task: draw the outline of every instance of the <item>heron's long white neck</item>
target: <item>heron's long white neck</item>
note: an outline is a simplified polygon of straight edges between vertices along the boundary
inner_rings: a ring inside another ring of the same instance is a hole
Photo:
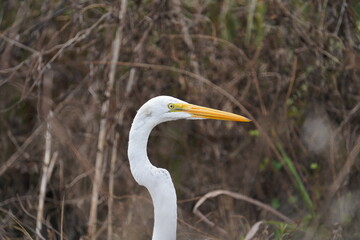
[[[154,207],[154,224],[152,240],[176,240],[177,215],[177,203],[176,194],[174,186],[169,173],[166,169],[157,168],[151,164],[147,156],[147,143],[151,131],[156,124],[154,124],[144,121],[142,121],[135,117],[130,131],[129,138],[128,154],[131,172],[138,184],[145,186],[148,190],[152,199]]]

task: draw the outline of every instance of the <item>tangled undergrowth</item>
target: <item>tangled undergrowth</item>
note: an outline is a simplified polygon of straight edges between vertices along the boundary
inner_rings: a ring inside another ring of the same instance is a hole
[[[149,98],[159,95],[171,95],[192,103],[242,114],[254,120],[251,124],[214,121],[172,122],[156,127],[151,136],[148,152],[154,165],[167,168],[173,177],[179,200],[178,239],[260,239],[359,239],[360,209],[359,203],[360,191],[359,157],[360,147],[360,2],[355,0],[313,1],[254,0],[200,1],[161,0],[143,1],[93,1],[44,1],[0,1],[0,235],[1,239],[135,239],[149,239],[152,231],[152,207],[149,195],[144,188],[137,185],[130,174],[126,151],[129,128],[136,111]]]

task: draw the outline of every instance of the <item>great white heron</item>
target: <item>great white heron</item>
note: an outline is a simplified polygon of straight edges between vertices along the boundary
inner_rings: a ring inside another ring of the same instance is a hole
[[[131,127],[129,135],[128,155],[130,164],[131,173],[138,184],[146,187],[150,194],[154,205],[154,223],[152,240],[176,240],[177,216],[177,199],[175,189],[169,172],[166,169],[154,167],[149,160],[147,154],[147,143],[151,130],[157,125],[164,122],[181,119],[210,119],[225,120],[245,122],[250,122],[248,118],[235,114],[209,108],[193,105],[173,97],[167,96],[159,96],[151,99],[147,102],[138,110]]]

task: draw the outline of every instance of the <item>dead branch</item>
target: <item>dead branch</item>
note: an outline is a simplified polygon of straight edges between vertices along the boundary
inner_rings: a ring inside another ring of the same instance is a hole
[[[114,141],[112,148],[111,157],[110,169],[109,178],[109,187],[108,208],[108,212],[107,225],[108,223],[107,230],[107,239],[109,240],[113,239],[113,225],[112,227],[113,221],[113,212],[114,190],[114,184],[115,180],[114,180],[116,160],[118,156],[117,157],[118,149],[118,144],[120,136],[119,132],[115,130],[117,125],[122,123],[126,107],[124,106],[117,115],[116,119],[117,119],[116,123],[114,124],[113,128],[115,132]]]
[[[193,213],[196,215],[203,221],[207,224],[212,227],[214,227],[219,230],[222,234],[226,234],[226,231],[218,226],[206,217],[199,209],[199,208],[206,200],[210,198],[214,198],[220,195],[226,195],[239,200],[245,201],[252,204],[264,209],[288,223],[295,224],[295,222],[281,213],[270,206],[259,201],[239,193],[237,193],[225,190],[214,190],[204,195],[201,199],[197,201],[193,209]]]
[[[144,57],[144,53],[143,48],[145,42],[148,37],[151,30],[153,26],[153,22],[150,18],[149,22],[150,21],[148,28],[146,29],[138,43],[134,49],[134,51],[135,57],[134,62],[142,62]],[[134,67],[130,69],[129,79],[127,83],[125,92],[125,96],[129,96],[130,93],[134,84],[137,82],[138,75],[137,70],[138,72],[137,68]]]
[[[50,122],[47,123],[47,128],[45,134],[45,153],[44,157],[42,175],[41,179],[40,188],[38,207],[36,223],[36,229],[37,239],[42,236],[41,232],[42,226],[43,217],[44,209],[45,196],[46,192],[47,181],[49,174],[49,169],[51,154],[52,137],[50,131],[51,125],[50,127]],[[50,113],[50,117],[52,115],[51,111]]]
[[[183,36],[183,39],[185,43],[190,51],[190,63],[193,68],[194,73],[196,74],[200,74],[199,65],[199,64],[196,59],[196,56],[194,52],[194,45],[192,40],[190,36],[189,29],[185,20],[185,18],[181,11],[181,2],[178,0],[173,0],[172,3],[175,12],[179,21],[181,28]]]

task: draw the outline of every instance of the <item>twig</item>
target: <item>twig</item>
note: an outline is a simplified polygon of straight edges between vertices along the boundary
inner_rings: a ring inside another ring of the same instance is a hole
[[[0,38],[1,38],[10,43],[20,48],[28,51],[36,55],[40,55],[42,54],[38,51],[17,41],[12,39],[8,37],[3,34],[0,33]]]
[[[50,131],[50,123],[47,124],[47,129],[45,135],[45,152],[43,166],[41,182],[40,187],[39,199],[38,206],[36,224],[36,232],[37,236],[36,238],[37,240],[40,235],[41,237],[42,222],[44,209],[44,205],[46,190],[48,175],[51,151],[51,145],[52,139]]]
[[[178,217],[178,221],[182,224],[186,226],[187,228],[192,229],[192,230],[197,232],[197,233],[201,234],[203,240],[204,239],[215,240],[219,240],[219,239],[209,235],[209,233],[206,233],[206,232],[199,229],[186,222],[182,219],[179,219]],[[187,238],[190,239],[192,238]],[[185,235],[184,233],[183,235]]]
[[[346,9],[348,5],[346,1],[347,0],[343,0],[343,2],[341,6],[340,15],[338,19],[338,20],[334,33],[337,37],[341,24],[342,26],[343,17],[345,12],[345,8]]]
[[[317,47],[316,49],[323,54],[329,58],[333,60],[333,62],[334,62],[340,65],[341,63],[342,65],[342,61],[341,61],[336,57],[329,52],[320,47]]]
[[[333,132],[330,138],[330,145],[329,150],[330,148],[328,160],[329,160],[329,165],[332,173],[332,177],[335,178],[336,174],[335,165],[335,155],[336,155],[335,151],[336,147],[335,148],[336,140],[341,130],[342,130],[346,123],[348,123],[353,116],[360,110],[360,102],[352,108],[347,115],[340,124],[338,128]]]
[[[112,216],[113,207],[114,185],[114,179],[115,167],[117,155],[117,150],[119,137],[119,133],[117,132],[116,131],[112,149],[111,158],[110,168],[109,179],[109,189],[108,208],[108,215],[107,220],[108,218],[107,238],[109,240],[111,240],[113,235],[112,226],[113,221]]]
[[[217,226],[211,221],[202,214],[198,208],[204,203],[207,199],[216,197],[220,195],[226,195],[236,199],[245,201],[262,208],[283,220],[289,223],[294,224],[296,223],[281,213],[270,206],[259,201],[239,193],[237,193],[225,190],[215,190],[206,194],[199,200],[198,200],[193,209],[193,213],[199,217],[206,223],[210,226],[212,227],[216,227],[221,233],[226,234],[225,230]]]
[[[253,239],[253,238],[258,231],[259,231],[260,227],[263,223],[263,221],[258,221],[260,222],[255,223],[248,232],[245,237],[245,240],[249,240]]]
[[[268,114],[263,100],[262,94],[260,89],[259,80],[258,80],[256,71],[253,65],[253,63],[251,63],[249,67],[250,67],[250,72],[252,77],[253,83],[254,81],[255,88],[259,98],[260,105],[261,111],[263,115],[267,115]]]
[[[61,240],[64,239],[63,236],[63,232],[64,228],[63,230],[64,220],[64,213],[65,209],[64,211],[65,199],[65,190],[64,193],[61,203],[61,211],[60,226],[60,238]]]
[[[41,232],[43,219],[45,198],[46,192],[47,182],[50,177],[52,171],[52,167],[50,165],[52,146],[51,122],[52,123],[50,119],[54,118],[53,117],[53,113],[51,109],[51,97],[53,82],[53,75],[52,71],[46,71],[43,77],[42,86],[43,86],[42,91],[41,104],[40,111],[44,119],[48,119],[46,124],[45,139],[45,151],[42,170],[42,175],[41,179],[39,197],[37,213],[36,224],[36,239],[42,236]]]
[[[320,11],[319,15],[320,13],[319,25],[318,30],[321,35],[322,36],[324,32],[324,22],[326,14],[326,9],[328,4],[328,0],[324,0],[322,4],[322,6],[320,10]]]
[[[297,63],[297,58],[298,57],[294,56],[294,62],[293,60],[291,75],[289,81],[290,79],[290,82],[287,93],[286,94],[285,101],[285,105],[287,109],[287,104],[286,104],[290,96],[296,79]],[[285,112],[287,112],[286,110]]]
[[[0,202],[0,208],[7,205],[18,201],[23,199],[24,200],[33,200],[33,199],[38,197],[36,195],[35,197],[32,193],[31,195],[27,195],[12,197],[4,200]]]
[[[0,212],[2,212],[9,215],[10,217],[19,227],[13,227],[23,233],[28,239],[33,239],[27,230],[21,223],[19,219],[14,215],[13,214],[11,211],[8,211],[0,207]]]
[[[345,163],[339,172],[338,175],[332,184],[330,188],[329,195],[329,199],[333,199],[332,198],[341,186],[345,179],[349,174],[353,165],[355,164],[356,160],[358,160],[358,156],[360,152],[360,136],[359,136],[356,141],[354,146],[350,152],[347,158]]]
[[[112,147],[111,160],[110,166],[109,181],[109,187],[108,208],[108,218],[107,225],[108,223],[107,235],[107,239],[109,240],[113,239],[112,234],[113,236],[112,225],[113,221],[112,216],[113,211],[114,191],[114,183],[115,167],[117,156],[118,143],[119,141],[120,135],[118,131],[116,131],[116,125],[121,123],[119,122],[123,120],[123,115],[125,111],[126,107],[123,107],[119,113],[117,115],[117,121],[114,126],[115,133],[114,142]]]
[[[46,177],[47,177],[47,182],[49,182],[54,168],[56,161],[58,157],[58,153],[57,151],[52,154],[52,158],[51,158],[49,166],[48,173]]]
[[[91,173],[92,175],[93,170],[89,170],[87,171],[86,171],[82,173],[77,176],[69,183],[65,185],[65,187],[66,189],[71,188],[78,182],[82,179],[90,175]]]
[[[250,43],[251,35],[253,29],[254,17],[257,4],[258,1],[256,0],[252,0],[248,2],[248,6],[247,9],[248,9],[246,30],[245,40],[246,44],[248,44]]]
[[[148,28],[145,31],[143,35],[134,49],[135,58],[134,61],[137,62],[142,62],[143,60],[143,53],[144,53],[143,49],[144,43],[146,40],[153,26],[153,22],[154,21],[150,20],[150,24]],[[137,79],[137,73],[138,69],[134,67],[132,68],[131,68],[129,76],[129,80],[128,80],[125,91],[125,96],[129,96],[130,93],[134,84],[136,83]]]
[[[243,50],[234,44],[224,39],[213,36],[198,34],[191,34],[191,37],[194,38],[202,39],[211,40],[215,42],[224,44],[238,52],[241,57],[248,63],[250,62],[250,60],[247,56]],[[173,38],[176,38],[174,37],[178,38],[182,36],[178,34],[168,34],[163,36]]]
[[[102,105],[101,111],[101,115],[99,135],[98,139],[96,159],[95,168],[95,174],[92,193],[91,202],[90,212],[88,226],[88,236],[92,239],[96,238],[95,231],[96,233],[97,212],[97,208],[99,192],[102,180],[102,168],[104,157],[105,136],[107,125],[107,120],[106,116],[108,112],[109,108],[109,102],[115,79],[116,63],[119,57],[120,49],[122,41],[123,30],[125,23],[125,17],[127,5],[127,0],[121,0],[121,8],[119,14],[120,25],[117,30],[115,38],[113,42],[112,49],[112,53],[113,51],[111,62],[109,74],[109,79],[107,84],[107,88],[105,92],[106,98]]]
[[[181,11],[181,4],[180,0],[172,0],[172,4],[174,8],[174,10],[176,14],[180,24],[183,36],[183,39],[185,43],[190,51],[189,55],[190,57],[190,64],[192,65],[193,69],[193,70],[196,74],[200,74],[198,61],[197,63],[196,58],[196,56],[194,52],[194,45],[189,33],[189,29],[187,25],[184,17]]]
[[[18,201],[21,208],[27,216],[28,216],[32,219],[36,220],[36,217],[34,216],[26,210],[23,204],[20,200],[19,198]],[[45,238],[43,236],[39,235],[37,236],[43,240],[45,240]],[[31,231],[36,233],[36,229],[35,231],[32,229],[28,229]],[[47,227],[52,228],[52,227],[47,225]],[[44,224],[45,226],[45,223]]]
[[[28,12],[27,10],[30,6],[30,2],[21,2],[24,3],[20,5],[16,12],[16,14],[12,23],[8,28],[4,29],[4,33],[10,37],[11,38],[15,38],[20,35],[21,27],[21,25],[28,17],[26,13]],[[8,68],[10,63],[10,58],[12,50],[14,43],[10,43],[10,44],[3,46],[2,47],[0,59],[1,64],[4,68]]]
[[[37,128],[36,128],[34,132],[30,135],[16,152],[0,167],[0,176],[10,167],[11,167],[20,156],[24,154],[25,150],[33,141],[38,134],[42,131],[43,125],[41,125]]]
[[[16,139],[11,130],[10,126],[7,126],[8,128],[7,134],[10,140],[15,146],[18,151],[20,148],[20,147]],[[27,152],[23,152],[22,154],[25,159],[29,159],[30,157],[30,156]]]
[[[251,60],[247,65],[248,68],[250,68],[250,72],[255,86],[256,92],[257,92],[260,104],[260,107],[263,115],[267,115],[268,113],[263,100],[262,93],[260,87],[259,81],[257,77],[257,73],[255,67],[255,63],[258,58],[260,54],[261,50],[262,46],[258,47],[254,56]]]
[[[45,136],[45,152],[43,164],[42,176],[41,180],[39,198],[37,214],[36,223],[36,232],[37,236],[36,239],[41,236],[42,223],[44,208],[45,195],[46,193],[47,180],[49,177],[49,169],[51,152],[52,138],[50,131],[50,122],[48,122],[46,131]],[[50,112],[50,117],[52,117],[52,112]]]

